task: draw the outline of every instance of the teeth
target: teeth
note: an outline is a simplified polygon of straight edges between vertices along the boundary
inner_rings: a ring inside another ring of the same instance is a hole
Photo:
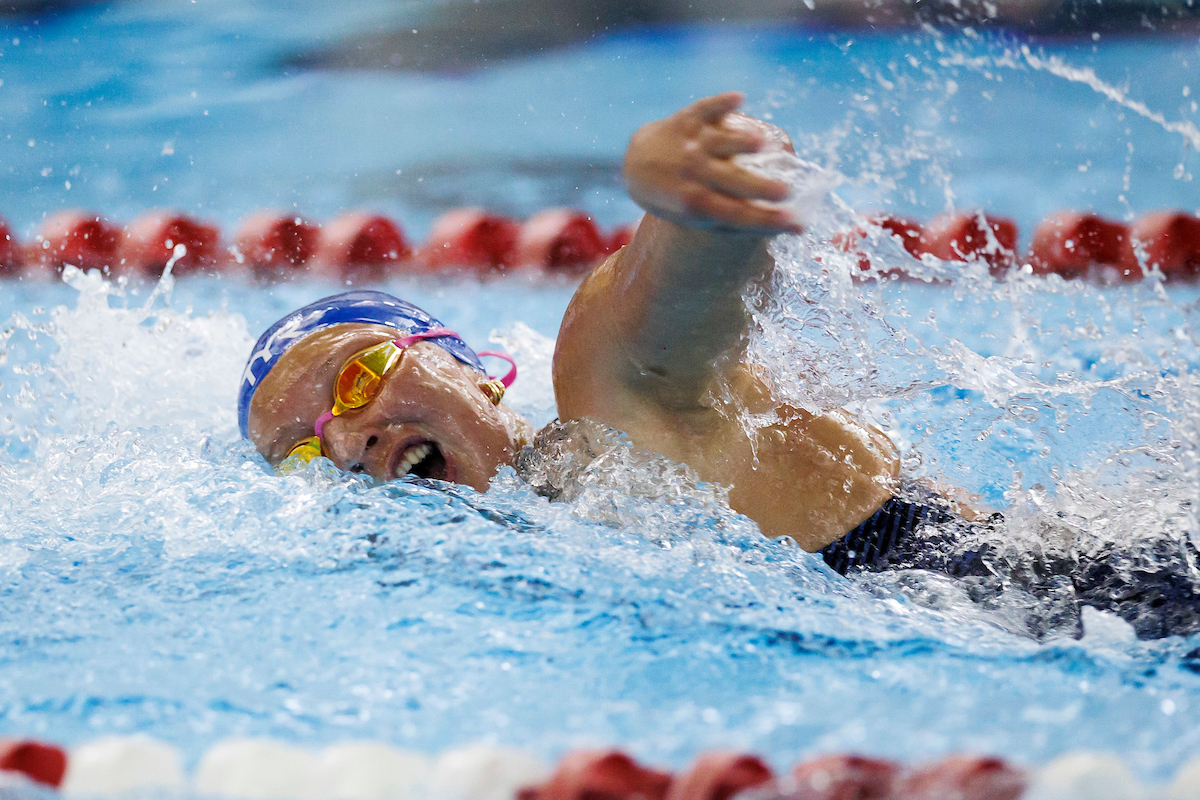
[[[400,478],[408,474],[415,465],[430,455],[434,446],[430,443],[409,447],[395,469],[395,477]]]

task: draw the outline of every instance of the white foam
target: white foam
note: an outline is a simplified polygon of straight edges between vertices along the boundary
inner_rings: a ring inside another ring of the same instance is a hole
[[[522,322],[517,322],[503,328],[492,331],[488,339],[513,356],[518,365],[518,380],[505,393],[505,403],[526,417],[536,428],[545,425],[558,415],[552,379],[552,363],[556,341],[551,338],[544,336]]]
[[[236,423],[236,394],[241,365],[252,343],[242,316],[216,312],[202,317],[170,309],[112,305],[120,302],[118,289],[95,271],[85,274],[68,266],[62,279],[80,293],[74,307],[59,306],[50,313],[57,350],[51,360],[58,390],[74,398],[70,412],[77,429],[102,431],[114,420],[124,429],[160,427],[185,434],[214,428],[231,430]]]
[[[1138,640],[1133,626],[1116,614],[1108,611],[1099,610],[1090,606],[1084,606],[1081,611],[1081,616],[1085,634],[1085,640],[1087,644],[1114,647],[1123,647],[1132,644]]]

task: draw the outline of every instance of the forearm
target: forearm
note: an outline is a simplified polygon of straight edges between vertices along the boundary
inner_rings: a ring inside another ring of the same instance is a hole
[[[564,318],[555,357],[555,384],[561,412],[572,414],[617,413],[627,425],[627,418],[663,414],[675,422],[692,419],[691,411],[702,411],[722,357],[740,358],[749,321],[742,297],[748,285],[769,275],[774,266],[766,245],[774,234],[801,232],[802,226],[777,204],[788,196],[788,184],[748,172],[731,161],[735,154],[757,152],[765,146],[785,146],[763,123],[741,116],[727,126],[727,119],[741,103],[741,95],[728,93],[697,101],[669,117],[643,126],[631,139],[622,170],[630,196],[647,211],[632,242],[589,275],[575,295]]]
[[[697,230],[647,214],[636,235],[612,266],[608,311],[615,331],[623,338],[629,362],[624,378],[638,394],[653,394],[661,402],[679,406],[700,402],[717,360],[729,355],[739,358],[750,319],[742,297],[748,284],[766,279],[774,265],[767,251],[768,236],[754,232],[719,230]]]

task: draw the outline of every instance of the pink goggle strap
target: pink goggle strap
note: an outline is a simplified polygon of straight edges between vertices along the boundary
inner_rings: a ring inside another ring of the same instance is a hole
[[[514,359],[507,354],[499,351],[492,351],[480,351],[477,355],[481,357],[488,356],[499,358],[506,361],[510,364],[510,368],[503,378],[499,379],[502,385],[507,389],[515,382],[517,375],[517,367]]]
[[[314,424],[314,433],[319,440],[322,436],[323,426],[328,422],[333,419],[335,415],[331,409],[318,417]]]
[[[423,333],[413,334],[394,340],[394,344],[402,349],[422,340],[450,336],[461,339],[462,337],[453,330],[444,327],[440,328],[433,328]],[[509,371],[499,380],[506,389],[511,387],[517,376],[517,368],[514,359],[501,351],[479,351],[477,355],[481,357],[488,356],[499,358],[508,362],[510,366]]]
[[[398,348],[403,349],[419,341],[427,339],[445,337],[449,336],[461,339],[461,337],[453,330],[443,327],[432,328],[424,332],[412,334],[397,339],[393,342]]]

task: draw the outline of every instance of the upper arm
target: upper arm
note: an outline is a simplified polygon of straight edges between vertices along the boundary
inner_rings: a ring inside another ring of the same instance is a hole
[[[612,318],[609,286],[613,280],[614,262],[620,259],[622,250],[591,271],[576,291],[562,319],[553,358],[552,375],[559,416],[564,420],[590,417],[618,427],[611,414],[628,401],[623,390],[625,375],[629,369],[624,349],[616,339],[615,322]]]
[[[598,267],[582,282],[564,316],[554,360],[554,379],[560,414],[570,418],[597,411],[621,410],[635,415],[660,414],[676,417],[704,410],[718,360],[733,354],[736,358],[744,345],[749,319],[742,297],[746,284],[769,273],[773,266],[764,237],[735,233],[694,230],[647,214],[631,243]]]

